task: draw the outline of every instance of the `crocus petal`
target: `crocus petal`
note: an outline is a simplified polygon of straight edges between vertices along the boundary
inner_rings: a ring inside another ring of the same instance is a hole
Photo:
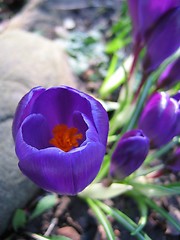
[[[105,146],[107,142],[107,129],[109,129],[109,121],[108,116],[106,112],[103,108],[101,104],[97,101],[88,95],[86,95],[87,100],[89,100],[91,106],[93,117],[94,122],[96,127],[96,129],[99,135],[100,140]],[[102,109],[100,112],[99,109]]]
[[[58,124],[65,123],[70,126],[72,125],[72,119],[70,117],[74,111],[84,112],[94,123],[103,144],[106,144],[107,140],[108,119],[107,114],[101,104],[91,97],[84,93],[78,91],[69,87],[62,87],[60,88],[53,88],[49,89],[43,93],[39,97],[35,103],[33,108],[32,113],[39,113],[43,115],[47,120],[50,124],[50,129],[53,129],[54,126]],[[51,101],[48,100],[51,99]]]
[[[43,115],[46,118],[50,125],[50,129],[52,129],[58,124],[66,124],[70,127],[72,124],[72,120],[71,116],[74,111],[87,112],[87,114],[91,115],[90,117],[92,118],[91,112],[90,105],[86,100],[86,99],[79,96],[79,94],[75,94],[73,91],[69,91],[69,90],[63,87],[59,88],[57,87],[53,87],[55,88],[48,89],[40,95],[38,99],[36,101],[33,106],[32,113],[39,113]]]
[[[28,116],[22,125],[22,129],[24,141],[29,145],[35,148],[39,149],[43,149],[51,146],[49,142],[52,136],[47,121],[42,115],[38,114],[32,114]]]
[[[117,146],[112,156],[112,158],[110,168],[110,174],[114,177],[118,177],[116,178],[121,179],[129,175],[134,172],[137,168],[139,168],[145,159],[147,155],[149,148],[149,141],[147,137],[145,136],[141,130],[132,130],[123,135],[123,136],[119,141]]]
[[[20,126],[23,121],[31,112],[32,107],[37,98],[41,93],[45,91],[45,89],[41,87],[38,87],[34,88],[23,97],[19,103],[17,108],[16,111],[13,122],[12,131],[14,140],[16,137],[16,135]]]
[[[138,16],[139,10],[138,12],[139,6],[139,2],[141,1],[137,0],[128,0],[128,6],[130,15],[132,20],[133,30],[134,44],[138,43],[140,41],[141,37],[139,26],[139,14]]]
[[[163,18],[156,26],[151,33],[146,42],[147,50],[144,60],[144,68],[146,73],[149,73],[154,70],[167,58],[177,50],[180,46],[179,35],[180,37],[180,7],[178,7],[171,11],[167,14]]]
[[[180,6],[180,2],[179,0],[175,0],[171,1],[167,0],[160,1],[154,0],[140,0],[139,3],[139,27],[141,30],[141,34],[145,36],[147,32],[157,24],[158,20],[162,20],[161,19],[163,16],[164,15],[172,9],[177,7]]]
[[[138,41],[144,41],[146,35],[148,31],[156,25],[157,21],[161,19],[162,16],[172,9],[177,7],[180,6],[180,0],[172,0],[174,1],[166,0],[161,1],[153,0],[128,0],[128,5],[130,14],[132,19],[133,27],[134,38],[136,39],[136,43],[138,43]]]
[[[151,97],[147,103],[140,118],[139,124],[139,128],[141,128],[146,135],[147,136],[148,136],[151,141],[152,145],[156,147],[159,147],[169,142],[173,137],[177,135],[177,129],[179,129],[179,106],[176,100],[172,98],[169,97],[166,93],[162,92],[160,93],[156,93],[152,96]]]
[[[59,193],[72,195],[76,194],[81,191],[89,184],[90,184],[97,174],[100,168],[105,151],[105,146],[98,142],[89,142],[87,141],[86,145],[82,147],[76,148],[75,151],[70,151],[67,153],[57,148],[53,147],[45,148],[40,150],[36,148],[29,144],[31,140],[36,143],[36,141],[31,139],[33,138],[28,139],[28,143],[24,140],[27,140],[27,130],[32,122],[33,120],[38,125],[43,118],[42,116],[31,115],[29,118],[27,117],[20,128],[17,135],[16,142],[16,152],[19,158],[19,166],[22,172],[33,181],[41,187],[47,190]]]
[[[158,88],[163,88],[164,86],[166,90],[167,89],[174,85],[180,81],[180,58],[178,58],[178,59],[167,66],[167,67],[161,75],[158,80],[157,85]]]

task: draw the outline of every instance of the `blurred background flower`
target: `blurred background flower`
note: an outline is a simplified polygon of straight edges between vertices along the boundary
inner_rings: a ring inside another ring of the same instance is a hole
[[[172,9],[176,8],[176,7],[180,6],[180,1],[178,0],[166,0],[162,1],[150,0],[128,0],[128,3],[129,11],[132,21],[133,28],[134,44],[136,45],[143,46],[146,39],[150,30],[156,27],[157,24],[160,19],[168,12]]]
[[[177,50],[180,46],[179,35],[180,37],[180,7],[178,7],[168,12],[168,13],[161,18],[149,35],[146,40],[146,52],[143,63],[144,72],[148,74],[159,67],[160,64],[167,58]]]

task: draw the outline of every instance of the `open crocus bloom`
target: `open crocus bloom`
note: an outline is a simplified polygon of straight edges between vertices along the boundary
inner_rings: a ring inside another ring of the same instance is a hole
[[[46,89],[39,87],[33,89],[22,98],[17,108],[13,124],[13,135],[16,149],[16,153],[19,159],[19,167],[23,173],[38,185],[44,189],[61,194],[66,194],[73,195],[83,190],[86,186],[90,184],[96,176],[99,170],[105,153],[108,131],[108,117],[106,112],[102,106],[98,101],[86,94],[72,88],[63,86]]]
[[[144,161],[148,153],[149,147],[149,139],[143,134],[142,130],[136,129],[126,132],[119,141],[117,146],[113,153],[111,161],[110,170],[111,177],[112,176],[121,179],[126,177],[128,176],[141,166],[141,165]]]
[[[139,126],[147,136],[148,136],[151,141],[153,147],[160,147],[163,145],[168,143],[174,136],[179,135],[180,135],[180,102],[178,99],[178,94],[173,97],[170,97],[167,93],[163,92],[158,92],[154,94],[153,94],[145,106],[140,119]]]

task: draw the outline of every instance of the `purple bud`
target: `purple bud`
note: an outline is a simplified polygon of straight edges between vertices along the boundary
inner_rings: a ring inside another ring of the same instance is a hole
[[[177,60],[168,65],[164,71],[159,78],[157,83],[157,87],[160,88],[165,88],[167,89],[174,85],[180,81],[180,58],[177,59]]]
[[[141,118],[140,116],[139,126],[150,140],[153,147],[160,147],[165,144],[172,140],[173,137],[180,134],[180,104],[175,98],[171,97],[170,97],[164,92],[158,92],[154,94],[153,94],[146,104],[142,113]]]
[[[172,157],[171,161],[168,163],[167,168],[175,172],[180,171],[180,148],[177,148]]]
[[[141,130],[132,130],[126,133],[125,133],[119,141],[117,146],[112,156],[112,158],[110,168],[110,172],[111,176],[116,177],[119,179],[125,178],[135,171],[138,167],[139,168],[145,159],[148,153],[149,147],[149,141],[147,137],[145,136]]]

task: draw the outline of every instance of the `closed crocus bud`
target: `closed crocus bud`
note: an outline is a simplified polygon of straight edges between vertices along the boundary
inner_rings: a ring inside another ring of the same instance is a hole
[[[180,58],[177,59],[177,60],[168,65],[164,71],[159,78],[157,82],[157,88],[163,88],[168,89],[172,86],[179,82],[180,82]]]
[[[108,130],[108,117],[106,112],[102,106],[98,101],[86,94],[69,87],[64,86],[46,89],[39,87],[33,89],[22,98],[17,108],[13,124],[13,135],[15,143],[16,153],[19,159],[19,168],[24,174],[43,189],[61,194],[66,194],[73,195],[83,190],[86,186],[90,184],[96,176],[100,168],[105,153]]]
[[[180,148],[177,148],[173,155],[172,154],[172,159],[170,161],[167,165],[167,168],[172,171],[176,172],[180,171]]]
[[[168,143],[175,136],[180,134],[180,102],[178,101],[174,98],[169,96],[167,93],[163,92],[158,92],[154,94],[153,94],[146,104],[142,113],[141,118],[140,116],[139,126],[150,140],[153,147],[160,147],[163,145]]]
[[[148,153],[149,147],[149,141],[148,139],[141,130],[131,130],[123,135],[121,139],[120,139],[114,152],[112,156],[110,168],[110,173],[112,177],[115,177],[119,179],[122,179],[128,176],[141,166],[141,165],[145,159]]]
[[[180,7],[176,7],[178,8],[173,9],[170,11],[159,21],[146,40],[146,48],[147,50],[143,62],[144,73],[148,74],[158,68],[161,63],[178,49],[180,46],[179,35],[180,37]]]

